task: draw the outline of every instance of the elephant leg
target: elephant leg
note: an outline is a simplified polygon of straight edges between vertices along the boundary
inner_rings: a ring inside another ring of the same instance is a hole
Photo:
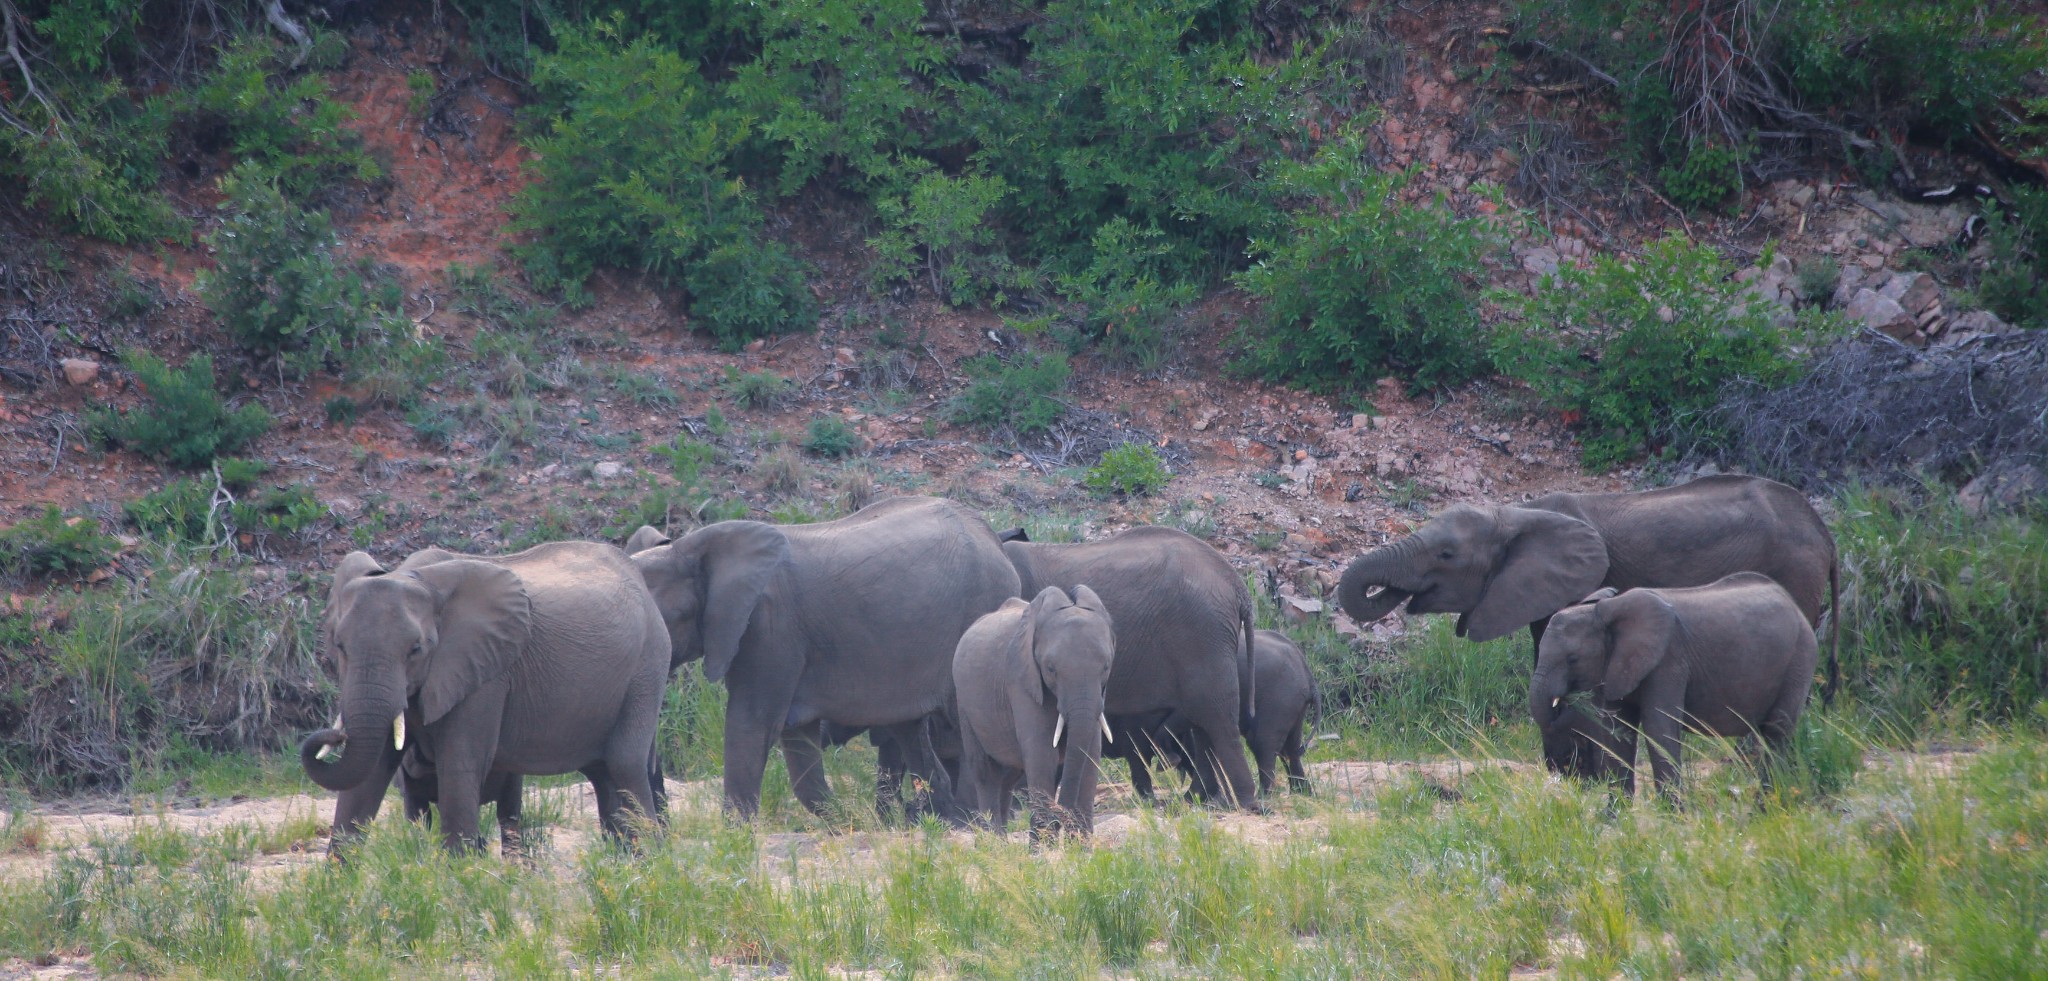
[[[908,767],[905,759],[906,753],[898,733],[892,728],[870,728],[869,735],[877,750],[877,762],[875,792],[875,812],[885,824],[894,822],[898,816],[910,817],[911,806],[905,806],[901,789]]]
[[[519,774],[499,773],[492,776],[490,786],[486,786],[486,793],[492,796],[496,805],[496,813],[500,832],[501,854],[507,857],[522,855],[524,850],[521,824],[523,805],[523,779]]]
[[[1276,771],[1277,747],[1265,740],[1260,740],[1258,744],[1253,746],[1259,795],[1263,797],[1270,794]]]
[[[1679,702],[1675,700],[1668,703],[1652,702],[1653,707],[1643,710],[1644,735],[1649,741],[1652,772],[1657,790],[1668,799],[1675,799],[1682,761],[1680,756],[1682,733]]]
[[[1305,773],[1304,758],[1306,736],[1301,723],[1297,722],[1289,731],[1283,744],[1281,754],[1289,779],[1290,792],[1303,795],[1313,795],[1313,788]]]
[[[653,818],[656,814],[652,810],[654,796],[650,783],[652,768],[646,758],[653,745],[642,733],[627,731],[616,736],[608,746],[604,762],[615,784],[605,796],[613,802],[612,820],[601,823],[607,833],[629,839],[637,837],[637,829],[629,825],[616,808],[623,807],[644,818]]]
[[[1215,699],[1213,704],[1199,706],[1189,713],[1190,719],[1209,746],[1210,753],[1221,766],[1229,785],[1228,790],[1236,805],[1250,813],[1264,813],[1257,797],[1255,780],[1247,761],[1236,721],[1236,700],[1234,695],[1226,699]]]
[[[728,677],[729,698],[724,737],[724,783],[725,806],[742,820],[751,820],[758,811],[763,777],[768,754],[780,734],[793,692],[785,690],[776,695],[763,695],[754,688],[755,679],[740,677],[748,665],[743,660],[735,665]]]
[[[388,762],[381,762],[364,783],[356,787],[338,792],[330,835],[329,856],[340,859],[348,844],[361,836],[363,828],[375,819],[383,803],[392,780],[399,770],[400,755],[395,751],[388,755]]]
[[[618,811],[620,806],[619,788],[617,782],[612,779],[609,764],[600,761],[579,770],[591,784],[593,797],[597,807],[600,828],[607,837],[614,837],[614,829],[619,819]]]
[[[1113,755],[1123,758],[1127,764],[1134,793],[1143,800],[1156,804],[1155,789],[1145,758],[1147,754],[1140,748],[1139,740],[1149,741],[1149,736],[1134,727],[1126,731]]]
[[[802,805],[814,815],[825,816],[830,793],[821,753],[813,727],[795,727],[784,731],[781,736],[781,744],[793,791]]]

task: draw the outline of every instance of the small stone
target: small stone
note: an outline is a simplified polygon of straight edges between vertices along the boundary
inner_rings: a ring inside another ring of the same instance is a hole
[[[1677,313],[1673,308],[1667,305],[1661,305],[1656,312],[1659,321],[1666,324],[1674,323],[1677,318]]]
[[[744,350],[750,353],[760,352],[765,346],[766,342],[764,338],[757,338],[744,346]]]
[[[90,384],[96,379],[100,370],[99,363],[89,359],[68,358],[60,360],[60,367],[68,384],[75,386],[82,386]]]
[[[1557,251],[1547,246],[1538,246],[1527,251],[1522,258],[1522,265],[1525,271],[1536,276],[1549,276],[1555,274],[1559,266],[1560,258]]]
[[[615,478],[625,471],[624,465],[616,461],[603,461],[594,465],[592,472],[594,476],[600,479],[610,479]]]
[[[1325,605],[1322,601],[1313,598],[1297,596],[1286,596],[1281,599],[1280,607],[1283,614],[1296,623],[1308,623],[1320,617],[1324,611]]]
[[[1883,267],[1886,259],[1883,255],[1872,253],[1860,257],[1858,261],[1863,267],[1874,271]]]
[[[1351,425],[1354,430],[1363,430],[1371,427],[1371,416],[1364,413],[1354,413],[1351,418]]]
[[[1917,324],[1898,302],[1873,290],[1867,288],[1858,290],[1843,311],[1850,318],[1901,340],[1908,338],[1917,329]]]
[[[1297,449],[1294,454],[1294,459],[1298,462],[1303,462],[1308,460],[1310,455],[1306,449]]]

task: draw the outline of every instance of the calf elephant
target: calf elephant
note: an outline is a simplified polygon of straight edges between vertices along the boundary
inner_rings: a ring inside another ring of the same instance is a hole
[[[744,818],[756,814],[767,755],[779,738],[798,798],[816,813],[828,800],[818,739],[820,722],[852,728],[911,724],[944,706],[951,693],[951,664],[955,646],[970,624],[1018,593],[1017,577],[986,522],[949,500],[901,496],[876,503],[846,518],[813,524],[781,526],[746,520],[714,523],[633,556],[668,626],[675,664],[702,658],[705,676],[729,688],[723,756],[726,805]]]
[[[1253,603],[1242,579],[1214,549],[1179,530],[1147,525],[1098,542],[1074,544],[1037,544],[1012,531],[1002,547],[1016,568],[1024,595],[1035,595],[1049,585],[1071,590],[1085,583],[1100,596],[1117,628],[1118,646],[1104,701],[1111,719],[1177,710],[1206,741],[1227,778],[1229,797],[1248,810],[1259,810],[1254,780],[1237,736],[1253,719],[1254,682],[1250,666]]]
[[[435,770],[444,836],[450,848],[476,847],[479,803],[492,776],[586,772],[597,785],[600,817],[608,833],[626,833],[621,806],[648,813],[652,797],[647,775],[671,646],[659,613],[634,567],[617,548],[599,543],[561,541],[500,558],[463,556],[437,549],[422,550],[388,573],[364,552],[351,553],[336,569],[324,625],[328,650],[342,676],[340,724],[313,734],[301,745],[301,763],[314,783],[337,792],[336,833],[344,838],[374,816],[401,760],[400,731],[410,734]],[[339,761],[324,758],[335,747],[345,748]]]
[[[995,828],[1007,827],[1012,796],[1021,777],[1026,785],[1034,837],[1051,830],[1090,834],[1102,736],[1108,729],[1101,710],[1116,647],[1112,618],[1095,592],[1085,585],[1074,588],[1072,596],[1057,587],[1045,587],[1030,603],[1014,598],[980,619],[961,637],[953,665],[962,747],[962,783],[977,809],[990,814]]]
[[[1311,673],[1300,648],[1280,630],[1257,630],[1254,637],[1253,668],[1255,676],[1256,708],[1251,727],[1243,733],[1257,766],[1260,794],[1269,793],[1276,777],[1276,763],[1285,765],[1293,793],[1312,793],[1303,760],[1306,744],[1304,726],[1321,702]],[[1140,776],[1151,757],[1163,758],[1188,774],[1197,793],[1213,793],[1216,777],[1213,768],[1197,764],[1204,758],[1203,742],[1183,715],[1175,712],[1148,720],[1144,717],[1112,718],[1112,727],[1126,751],[1144,758],[1132,763],[1133,789],[1148,799],[1153,795],[1149,775]]]
[[[1703,586],[1735,572],[1758,572],[1782,584],[1812,627],[1818,627],[1825,601],[1833,607],[1838,575],[1836,546],[1822,518],[1797,490],[1774,481],[1741,475],[1718,475],[1675,486],[1639,492],[1545,495],[1521,505],[1451,507],[1407,536],[1356,558],[1345,570],[1337,592],[1344,611],[1362,625],[1381,618],[1406,602],[1409,613],[1458,613],[1457,635],[1485,642],[1527,625],[1539,646],[1550,615],[1602,586],[1625,589]],[[1839,615],[1829,654],[1829,691],[1838,681]]]
[[[1679,771],[1682,728],[1728,737],[1759,736],[1764,752],[1781,747],[1791,738],[1812,684],[1819,649],[1811,625],[1793,597],[1775,581],[1755,573],[1735,573],[1706,586],[1665,589],[1632,589],[1557,613],[1541,644],[1529,699],[1532,718],[1547,737],[1574,709],[1565,701],[1573,692],[1591,692],[1595,724],[1590,730],[1625,787],[1632,789],[1636,730],[1649,737],[1653,775],[1660,790],[1673,788]]]
[[[875,806],[878,817],[886,823],[901,817],[913,822],[928,814],[959,824],[968,819],[965,805],[957,799],[961,744],[959,730],[948,712],[942,710],[910,723],[868,728],[838,726],[828,721],[821,723],[819,741],[822,747],[841,746],[865,731],[877,752]]]

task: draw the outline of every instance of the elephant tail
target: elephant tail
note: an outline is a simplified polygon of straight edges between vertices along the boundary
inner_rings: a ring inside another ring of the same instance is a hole
[[[1839,597],[1839,557],[1830,564],[1829,580],[1830,594],[1829,620],[1830,636],[1827,680],[1823,688],[1823,706],[1830,706],[1840,684],[1839,655],[1842,612]]]
[[[1252,604],[1248,594],[1239,609],[1239,629],[1242,655],[1238,662],[1240,705],[1240,732],[1246,734],[1252,733],[1256,715],[1256,671],[1254,665],[1255,622]]]

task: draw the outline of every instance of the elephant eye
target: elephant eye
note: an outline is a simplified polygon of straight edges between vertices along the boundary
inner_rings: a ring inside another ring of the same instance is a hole
[[[1447,548],[1440,551],[1440,558],[1446,560],[1454,558],[1454,550]]]

